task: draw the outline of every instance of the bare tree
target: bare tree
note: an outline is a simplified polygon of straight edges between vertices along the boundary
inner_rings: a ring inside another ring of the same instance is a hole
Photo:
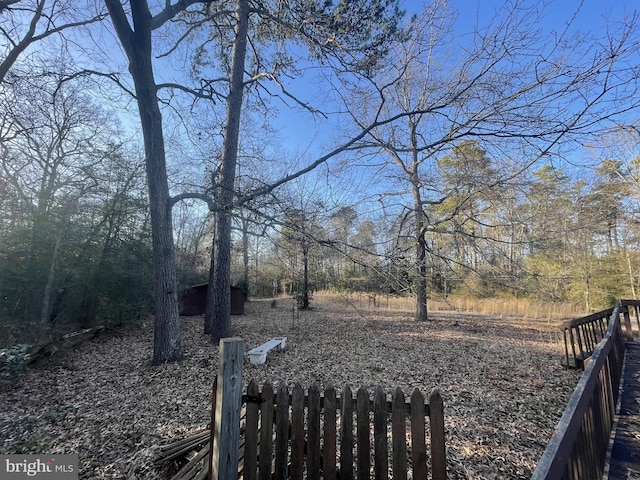
[[[76,212],[79,202],[98,185],[92,172],[95,167],[104,161],[107,154],[103,148],[114,134],[113,119],[110,114],[100,109],[88,96],[81,93],[83,86],[79,81],[74,84],[62,82],[63,74],[38,79],[37,85],[24,81],[5,86],[5,92],[11,92],[0,101],[2,116],[2,137],[0,167],[4,181],[12,187],[13,196],[28,220],[24,221],[30,233],[24,245],[26,251],[24,273],[25,280],[33,285],[43,283],[39,316],[41,326],[48,327],[56,321],[50,311],[54,296],[53,287],[72,217]],[[45,271],[44,259],[50,259]]]
[[[318,111],[286,90],[283,81],[287,74],[296,74],[296,63],[285,47],[290,39],[306,45],[312,57],[325,66],[370,72],[385,54],[389,45],[398,35],[397,27],[401,14],[395,1],[368,0],[364,2],[345,2],[334,5],[327,2],[320,4],[304,2],[253,2],[249,0],[236,0],[232,24],[234,29],[231,58],[224,50],[218,54],[228,85],[228,92],[222,96],[226,99],[226,117],[220,170],[216,178],[214,198],[217,232],[212,262],[215,273],[211,276],[209,294],[214,297],[208,303],[214,310],[208,309],[205,323],[212,323],[214,340],[230,334],[230,275],[231,217],[234,206],[274,190],[280,185],[315,168],[344,149],[336,150],[297,172],[270,184],[236,197],[235,182],[240,120],[245,91],[252,88],[260,101],[262,95],[268,96],[275,95],[265,84],[272,83],[281,96],[310,111]],[[213,21],[213,37],[222,42],[229,38],[228,29]],[[260,46],[261,41],[269,42],[277,38],[278,42],[272,43],[266,52],[276,43],[280,46],[270,55],[265,55]],[[217,19],[220,12],[213,6],[208,13]],[[202,82],[208,86],[221,82],[218,78]],[[250,45],[251,62],[247,62],[248,45]]]
[[[63,1],[55,0],[6,0],[0,2],[0,37],[3,45],[0,55],[0,83],[4,82],[7,75],[20,56],[24,54],[30,46],[56,34],[62,35],[70,29],[102,21],[107,15],[103,12],[92,13],[91,5],[83,1],[79,2],[74,0]]]
[[[504,4],[486,26],[478,26],[468,47],[453,50],[455,14],[445,0],[429,4],[413,25],[413,37],[393,51],[393,59],[352,102],[345,98],[355,124],[365,128],[382,118],[397,118],[368,131],[368,137],[358,146],[372,150],[372,166],[381,178],[395,179],[398,190],[386,192],[385,198],[403,204],[414,218],[413,237],[416,245],[414,265],[417,287],[416,320],[427,320],[427,234],[437,231],[437,225],[448,220],[451,212],[459,212],[469,201],[462,184],[445,178],[438,160],[463,141],[471,140],[501,163],[496,166],[494,175],[486,177],[473,188],[495,189],[554,152],[559,145],[580,138],[584,139],[609,126],[621,115],[638,105],[638,75],[635,69],[628,66],[638,47],[638,31],[635,17],[630,19],[616,32],[610,32],[606,38],[594,39],[574,31],[572,21],[555,36],[546,35],[539,29],[539,8],[518,1]],[[446,201],[455,203],[442,218],[434,217],[434,207]],[[384,156],[389,160],[381,169],[379,159]]]
[[[164,9],[152,16],[146,0],[130,0],[130,18],[119,0],[104,0],[119,39],[128,58],[130,72],[133,79],[144,140],[146,169],[151,217],[154,260],[154,291],[155,299],[154,352],[153,363],[158,364],[182,359],[182,351],[178,312],[177,285],[175,270],[175,253],[173,239],[171,208],[174,201],[170,196],[167,175],[164,135],[156,82],[154,76],[152,49],[152,31],[160,27],[191,5],[201,2],[193,0],[181,0],[173,4],[167,2]]]

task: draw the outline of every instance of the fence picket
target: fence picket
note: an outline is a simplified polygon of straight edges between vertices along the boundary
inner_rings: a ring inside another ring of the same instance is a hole
[[[272,470],[273,466],[272,462],[273,448],[274,401],[273,388],[270,382],[267,381],[264,385],[262,390],[261,417],[259,457],[259,480],[271,480]]]
[[[330,383],[325,389],[324,396],[324,435],[323,462],[324,480],[336,480],[337,475],[336,460],[336,455],[337,451],[336,444],[337,435],[336,426],[336,415],[337,407],[336,390]]]
[[[259,411],[260,406],[258,402],[254,401],[248,403],[246,409],[246,421],[244,441],[245,441],[244,454],[244,463],[243,467],[244,475],[244,480],[256,480],[258,453],[258,439],[259,433],[258,429]],[[247,388],[247,395],[256,398],[260,395],[258,383],[254,379],[249,384]]]
[[[304,416],[304,407],[305,393],[300,383],[296,383],[293,389],[291,407],[291,455],[290,478],[293,480],[302,480],[304,471],[304,445],[305,439]]]
[[[308,428],[307,439],[308,445],[307,452],[307,480],[320,480],[321,461],[320,436],[320,395],[318,385],[314,383],[309,389],[308,398],[309,398],[308,419]],[[334,424],[335,426],[335,417]]]
[[[276,410],[276,428],[275,451],[275,471],[274,480],[283,480],[287,479],[288,455],[289,423],[289,393],[286,381],[280,380],[278,387],[276,401],[277,405]]]
[[[392,458],[393,480],[406,480],[407,476],[407,460],[406,437],[405,402],[405,395],[399,387],[396,387],[392,396],[392,412],[391,416],[392,428]]]
[[[411,395],[411,433],[412,449],[411,454],[413,474],[413,480],[427,480],[427,466],[425,433],[424,398],[420,391],[416,388]]]
[[[388,463],[387,430],[387,406],[386,395],[382,387],[377,387],[374,397],[374,478],[377,480],[388,480]]]
[[[444,480],[447,478],[446,469],[445,431],[444,426],[444,411],[442,398],[438,389],[433,389],[430,395],[429,400],[430,413],[431,449],[432,480]]]
[[[370,432],[369,409],[369,394],[366,388],[362,387],[357,391],[356,397],[357,401],[357,439],[356,443],[357,447],[357,476],[358,480],[369,480],[370,476]]]
[[[351,388],[346,384],[343,389],[342,398],[342,405],[340,419],[341,423],[340,442],[340,476],[341,480],[353,480],[354,476],[353,467],[353,398]]]

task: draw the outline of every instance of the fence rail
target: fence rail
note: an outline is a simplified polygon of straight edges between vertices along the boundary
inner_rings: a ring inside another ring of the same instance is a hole
[[[602,316],[609,318],[608,327],[603,338],[593,350],[584,372],[552,437],[532,476],[532,480],[579,480],[602,479],[610,435],[612,430],[621,377],[624,354],[624,341],[620,315],[625,317],[625,328],[628,337],[631,333],[631,324],[628,306],[640,305],[638,301],[619,301],[610,313]],[[598,314],[589,317],[599,318]]]

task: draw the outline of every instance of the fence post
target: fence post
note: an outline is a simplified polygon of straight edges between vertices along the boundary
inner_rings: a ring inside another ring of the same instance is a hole
[[[214,379],[212,388],[211,405],[211,417],[209,441],[209,452],[213,452],[214,448],[214,437],[213,432],[215,428],[216,420],[217,390],[217,375]],[[211,455],[209,455],[205,461],[209,464],[208,465],[207,480],[212,480],[211,459]]]
[[[630,314],[629,310],[627,306],[622,306],[623,310],[622,312],[624,317],[625,331],[625,336],[627,340],[632,341],[633,341],[633,334],[631,321]]]
[[[212,480],[227,480],[231,478],[237,478],[240,434],[240,413],[243,387],[242,372],[243,366],[244,344],[243,339],[234,337],[221,339],[219,346],[219,359],[215,413],[215,423],[213,431],[213,448],[210,458],[210,468]]]

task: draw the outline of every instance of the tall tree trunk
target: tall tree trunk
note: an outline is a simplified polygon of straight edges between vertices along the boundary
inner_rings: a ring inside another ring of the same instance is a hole
[[[426,254],[426,243],[424,233],[424,228],[421,208],[416,208],[415,211],[416,218],[415,223],[415,228],[417,236],[416,249],[417,274],[416,285],[416,321],[428,321],[427,300],[427,277]]]
[[[310,305],[309,296],[310,298],[309,285],[309,247],[306,243],[302,248],[303,256],[303,287],[301,303],[299,306],[301,310],[308,310]]]
[[[410,174],[410,179],[413,193],[414,225],[416,241],[416,321],[428,321],[427,300],[427,267],[426,263],[427,257],[427,246],[425,237],[423,208],[420,187],[420,181],[418,173],[420,162],[418,156],[417,124],[409,117],[409,126],[411,134],[412,158],[412,170]]]
[[[584,297],[585,303],[585,313],[587,314],[591,313],[590,292],[590,276],[588,273],[585,277]]]
[[[129,25],[121,4],[119,0],[105,0],[116,31],[129,60],[129,69],[134,82],[144,141],[146,174],[149,193],[153,254],[155,307],[154,330],[154,347],[153,364],[158,364],[180,360],[182,355],[178,310],[177,285],[175,270],[175,259],[169,191],[167,177],[162,122],[152,64],[151,15],[146,0],[130,0],[133,30]]]
[[[210,266],[209,270],[208,283],[206,303],[204,319],[204,334],[213,335],[215,330],[214,313],[215,307],[215,293],[214,289],[215,281],[215,257],[217,230],[217,226],[214,222],[212,247],[210,258]]]
[[[149,53],[144,52],[144,47],[136,48],[139,59],[132,63],[132,69],[142,126],[146,156],[145,160],[147,181],[149,191],[153,254],[155,310],[154,329],[154,350],[153,363],[157,364],[180,360],[182,356],[181,339],[179,327],[177,284],[175,269],[175,253],[172,234],[172,223],[167,176],[161,113],[157,102],[157,90],[153,77],[149,44]]]
[[[625,253],[627,261],[628,271],[629,271],[630,289],[632,294],[632,298],[635,299],[637,298],[636,293],[634,277],[631,260],[630,255],[628,251],[625,252]]]
[[[248,300],[250,294],[249,283],[249,219],[243,215],[242,220],[242,227],[243,249],[243,281],[245,292],[245,296]]]
[[[70,200],[65,209],[53,251],[49,270],[43,294],[40,322],[42,327],[47,328],[52,325],[53,320],[50,316],[51,306],[51,296],[58,262],[61,255],[63,238],[69,227],[71,215],[77,201]]]
[[[217,210],[217,247],[215,251],[215,269],[214,284],[209,283],[209,289],[214,291],[214,330],[212,336],[214,342],[230,335],[230,268],[231,246],[231,220],[234,198],[234,189],[237,154],[244,85],[244,68],[247,45],[249,10],[248,0],[238,0],[236,13],[237,21],[232,57],[230,87],[227,99],[226,124],[222,157],[221,168],[215,193]]]

